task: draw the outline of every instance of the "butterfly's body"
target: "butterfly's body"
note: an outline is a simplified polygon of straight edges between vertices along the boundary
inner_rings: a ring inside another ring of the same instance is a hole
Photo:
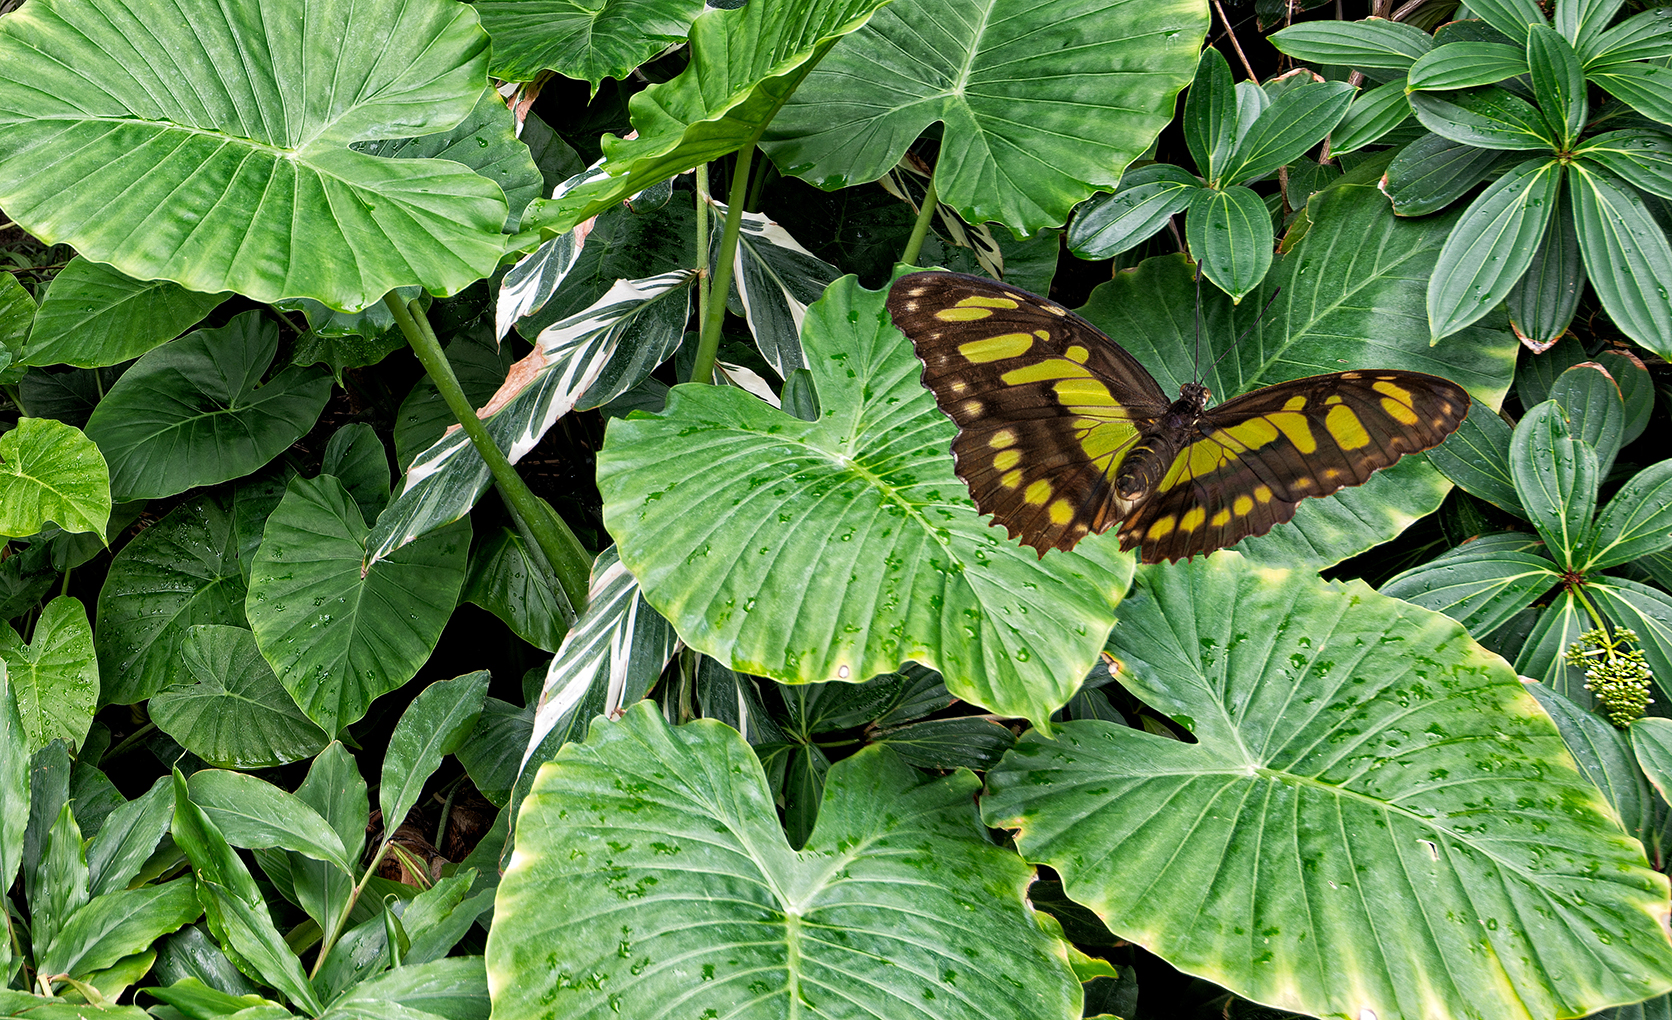
[[[1291,519],[1300,500],[1361,483],[1402,456],[1435,446],[1461,423],[1470,406],[1466,392],[1447,380],[1415,372],[1369,371],[1335,373],[1277,383],[1208,408],[1208,388],[1190,381],[1171,402],[1146,370],[1114,341],[1056,303],[984,278],[934,272],[910,274],[896,281],[887,304],[896,324],[910,337],[924,366],[924,383],[960,429],[952,447],[958,470],[980,510],[1039,551],[1072,548],[1082,537],[1118,525],[1122,549],[1139,548],[1145,562],[1185,558],[1226,546]]]

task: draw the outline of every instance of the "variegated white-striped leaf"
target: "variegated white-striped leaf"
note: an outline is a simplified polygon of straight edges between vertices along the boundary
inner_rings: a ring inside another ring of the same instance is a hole
[[[970,249],[983,270],[995,279],[1004,279],[1004,256],[999,244],[986,224],[974,225],[967,224],[948,206],[940,203],[935,212],[949,240],[956,246]],[[878,182],[886,191],[910,205],[914,213],[920,212],[927,189],[928,176],[912,162],[909,153],[901,162]]]
[[[584,738],[588,721],[600,713],[612,715],[645,696],[680,645],[672,626],[643,600],[636,579],[619,560],[613,545],[600,553],[593,566],[587,608],[571,627],[550,664],[522,765],[525,769],[532,755],[556,732],[561,739],[556,744]]]
[[[512,366],[504,384],[480,413],[491,436],[513,464],[527,454],[561,416],[574,409],[596,407],[635,386],[678,347],[689,313],[692,271],[677,271],[639,280],[620,280],[592,306],[541,331],[530,354]],[[467,513],[492,480],[487,466],[460,429],[454,428],[412,461],[401,494],[380,516],[368,542],[368,566],[410,541]]]
[[[717,361],[717,380],[744,390],[760,398],[774,407],[781,407],[780,398],[772,389],[769,383],[756,372],[742,365],[721,361]]]
[[[746,319],[762,355],[782,379],[805,363],[800,344],[800,333],[807,306],[821,297],[828,285],[841,275],[840,270],[811,254],[776,222],[759,213],[742,213],[741,229],[734,257],[734,282]],[[727,214],[725,204],[712,203],[720,216]],[[714,232],[714,245],[718,247],[720,231]]]
[[[545,242],[515,265],[506,275],[500,286],[495,313],[495,338],[502,340],[516,321],[537,311],[554,295],[578,260],[585,241],[595,222],[594,218],[583,222],[571,230]]]

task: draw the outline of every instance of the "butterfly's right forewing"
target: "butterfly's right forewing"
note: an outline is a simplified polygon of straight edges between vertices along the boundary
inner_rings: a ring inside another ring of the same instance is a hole
[[[978,509],[1035,549],[1070,548],[1088,533],[1100,532],[1129,512],[1132,506],[1114,497],[1111,486],[1117,464],[1169,405],[1150,373],[1094,327],[1057,304],[989,279],[934,271],[903,276],[892,288],[887,305],[896,325],[911,338],[924,367],[924,383],[960,429],[952,447],[959,476],[967,483]]]

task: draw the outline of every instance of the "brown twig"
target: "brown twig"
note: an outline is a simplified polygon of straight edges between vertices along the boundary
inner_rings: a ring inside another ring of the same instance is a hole
[[[1219,0],[1213,0],[1213,4],[1232,44],[1233,48],[1248,76],[1249,80],[1257,84],[1259,80],[1243,50],[1237,37]]]

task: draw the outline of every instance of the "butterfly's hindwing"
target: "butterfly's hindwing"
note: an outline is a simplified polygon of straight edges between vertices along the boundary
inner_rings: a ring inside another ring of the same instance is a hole
[[[1123,549],[1141,545],[1146,562],[1175,559],[1226,546],[1291,519],[1301,498],[1329,495],[1346,486],[1362,484],[1376,471],[1392,465],[1406,454],[1432,448],[1458,427],[1469,409],[1469,398],[1461,388],[1442,378],[1412,372],[1364,371],[1309,377],[1257,390],[1205,411],[1196,424],[1197,438],[1183,448],[1158,486],[1125,521],[1120,532]]]
[[[1119,460],[1169,404],[1159,386],[1137,362],[1082,319],[1054,303],[993,281],[944,272],[902,278],[887,302],[895,323],[912,338],[924,367],[924,382],[960,430],[953,447],[959,476],[965,481],[979,510],[1037,549],[1070,548],[1086,533],[1105,530],[1129,511],[1131,504],[1112,499],[1110,483]]]
[[[1437,376],[1397,371],[1344,372],[1278,383],[1202,411],[1206,391],[1189,385],[1172,405],[1146,370],[1102,332],[1055,303],[994,281],[947,272],[914,273],[897,280],[886,303],[896,325],[910,337],[924,366],[924,382],[959,429],[953,445],[957,468],[979,510],[1038,551],[1072,548],[1083,536],[1120,524],[1121,548],[1139,547],[1144,562],[1181,559],[1230,545],[1293,518],[1299,500],[1356,485],[1410,453],[1432,448],[1458,427],[1470,408],[1463,389]]]

